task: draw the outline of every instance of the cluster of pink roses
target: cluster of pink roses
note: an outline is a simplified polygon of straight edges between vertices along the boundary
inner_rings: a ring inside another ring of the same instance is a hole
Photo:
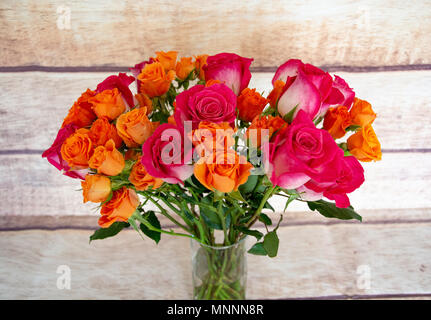
[[[336,201],[337,207],[348,207],[350,204],[347,194],[358,188],[364,181],[364,170],[356,158],[352,156],[344,156],[344,152],[336,143],[328,132],[323,129],[317,129],[309,116],[301,109],[286,131],[278,135],[270,145],[268,157],[270,163],[268,174],[273,184],[288,189],[295,189],[300,193],[302,198],[308,200],[317,200],[323,197]]]

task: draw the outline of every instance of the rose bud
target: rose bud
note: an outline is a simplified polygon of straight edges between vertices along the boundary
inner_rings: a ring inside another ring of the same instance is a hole
[[[125,162],[123,155],[115,148],[115,142],[111,139],[103,146],[98,146],[95,150],[93,156],[90,158],[89,163],[90,168],[97,169],[98,174],[104,174],[110,176],[115,176],[121,173],[124,168]]]
[[[83,199],[84,203],[89,201],[98,203],[103,202],[107,200],[110,194],[111,190],[111,185],[109,177],[98,175],[93,175],[87,174],[84,181],[80,182],[83,190]]]

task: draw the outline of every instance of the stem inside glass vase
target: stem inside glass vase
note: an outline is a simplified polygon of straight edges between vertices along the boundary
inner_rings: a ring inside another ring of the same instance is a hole
[[[197,300],[241,300],[245,299],[247,271],[246,258],[246,238],[244,238],[232,245],[226,246],[208,246],[191,239],[193,275],[193,298]]]

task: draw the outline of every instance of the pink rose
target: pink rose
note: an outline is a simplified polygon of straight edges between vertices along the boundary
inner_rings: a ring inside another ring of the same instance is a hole
[[[72,124],[68,124],[59,130],[56,138],[51,147],[43,152],[42,157],[47,158],[48,162],[50,163],[59,170],[63,172],[64,175],[74,178],[79,178],[84,180],[87,173],[89,169],[75,170],[70,170],[70,168],[65,160],[63,160],[61,153],[61,147],[63,143],[70,135],[74,133],[78,126]]]
[[[211,79],[218,80],[225,84],[237,95],[239,95],[241,91],[247,87],[251,78],[251,73],[249,69],[253,59],[241,57],[241,56],[231,53],[221,53],[207,58],[207,64],[203,68],[205,74],[205,78],[207,81]]]
[[[229,122],[233,127],[236,116],[236,109],[237,97],[225,84],[215,84],[208,87],[201,85],[196,85],[189,89],[179,94],[176,98],[176,104],[174,118],[178,126],[182,128],[184,127],[184,121],[192,121],[192,129],[196,129],[200,122],[206,120],[214,123]]]
[[[182,183],[193,174],[193,166],[188,164],[192,157],[193,151],[191,147],[191,142],[185,141],[182,131],[177,127],[171,124],[166,123],[159,126],[155,131],[145,142],[142,147],[143,154],[141,160],[148,173],[154,177],[160,178],[166,182],[173,184]],[[189,142],[190,147],[186,143]]]
[[[107,77],[103,82],[99,83],[96,89],[96,92],[99,93],[105,90],[117,88],[121,92],[122,96],[129,106],[130,108],[134,107],[133,95],[128,86],[136,79],[134,77],[128,76],[124,73],[119,73],[119,76],[114,75]]]
[[[319,112],[319,116],[324,116],[329,107],[337,105],[341,105],[346,107],[350,109],[353,103],[355,97],[355,93],[341,77],[334,75],[334,79],[332,85],[331,92],[322,104],[321,109]]]
[[[330,106],[343,105],[350,109],[353,102],[354,92],[348,86],[344,80],[335,75],[335,80],[326,72],[310,64],[305,64],[301,61],[296,59],[291,59],[278,68],[273,78],[272,83],[274,84],[276,80],[281,80],[286,83],[278,100],[278,111],[283,117],[296,107],[294,117],[298,114],[299,110],[304,110],[313,119],[324,115]]]
[[[337,172],[336,178],[331,182],[322,182],[320,183],[314,180],[311,180],[305,184],[299,192],[305,192],[304,198],[307,200],[317,200],[322,198],[323,196],[331,200],[335,200],[337,207],[344,208],[348,207],[350,204],[347,194],[352,192],[361,186],[364,181],[364,172],[363,168],[357,159],[352,156],[340,156],[335,158],[331,165],[332,169]]]
[[[267,174],[273,184],[288,189],[294,189],[298,188],[306,183],[311,179],[322,182],[334,181],[337,172],[331,169],[331,162],[336,156],[343,155],[343,151],[335,142],[329,133],[325,130],[316,128],[314,124],[305,111],[301,110],[288,128],[276,136],[274,141],[269,144],[268,148],[264,147],[265,157],[269,164],[267,168]]]

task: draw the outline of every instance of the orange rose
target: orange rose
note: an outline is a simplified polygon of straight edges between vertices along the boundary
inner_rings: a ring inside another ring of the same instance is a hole
[[[239,113],[239,118],[244,121],[251,122],[256,116],[261,114],[265,106],[269,101],[265,98],[264,98],[254,89],[245,88],[238,97],[237,102],[237,106]]]
[[[262,133],[261,129],[265,129],[269,130],[268,132],[268,139],[273,138],[273,135],[281,132],[287,129],[289,123],[285,122],[280,116],[274,117],[269,115],[267,116],[256,116],[249,127],[246,132],[246,137],[250,140],[250,144],[258,148],[261,146]]]
[[[67,125],[72,123],[81,128],[88,126],[93,122],[96,117],[92,109],[92,104],[88,100],[97,94],[93,90],[87,89],[78,99],[69,110],[68,114],[64,120],[62,126],[62,128]]]
[[[276,105],[280,96],[285,85],[285,83],[281,80],[276,80],[274,84],[273,90],[270,93],[267,98],[268,98],[270,105],[273,109]]]
[[[359,160],[364,162],[377,161],[381,160],[382,155],[381,150],[381,146],[373,129],[371,125],[367,125],[354,134],[347,139],[347,145],[349,152]]]
[[[190,133],[190,138],[197,151],[199,155],[204,155],[206,151],[211,153],[215,150],[226,150],[234,145],[235,141],[233,136],[235,132],[229,124],[228,122],[223,122],[218,124],[207,121],[201,121],[197,129],[193,130],[191,134]]]
[[[129,177],[129,181],[135,186],[136,190],[140,191],[144,191],[151,187],[155,189],[159,188],[163,183],[163,180],[158,178],[153,177],[147,173],[146,169],[141,162],[141,158],[139,158],[137,162],[133,166]]]
[[[107,117],[110,121],[116,119],[119,115],[125,111],[126,107],[121,94],[117,88],[112,89],[108,89],[101,92],[88,100],[93,104],[93,110],[99,118]]]
[[[113,194],[112,199],[103,205],[100,212],[102,216],[99,219],[98,224],[103,228],[107,228],[115,222],[121,221],[126,223],[130,217],[135,211],[139,204],[139,198],[134,190],[123,187],[124,188],[114,191]]]
[[[141,81],[140,92],[147,94],[150,98],[158,96],[161,96],[166,93],[169,89],[172,81],[175,77],[175,71],[171,70],[167,73],[165,73],[165,70],[160,62],[154,62],[150,64],[146,64],[143,70],[138,76],[138,80]]]
[[[244,156],[240,156],[233,150],[228,150],[228,152],[216,152],[211,154],[210,157],[205,157],[198,160],[194,167],[194,175],[200,182],[203,185],[210,190],[216,190],[228,193],[238,189],[240,185],[245,183],[250,175],[250,171],[253,167],[246,159]]]
[[[100,118],[95,121],[92,125],[90,129],[89,135],[92,141],[95,146],[104,146],[108,140],[112,139],[115,143],[115,147],[120,148],[123,142],[117,132],[116,126],[112,124],[105,118]]]
[[[152,111],[153,110],[152,101],[146,94],[142,93],[139,93],[135,95],[136,100],[138,101],[139,107],[146,107],[147,109],[147,115],[149,115]]]
[[[104,176],[98,175],[87,174],[84,181],[80,182],[83,190],[83,199],[84,203],[89,201],[98,203],[103,202],[107,200],[111,192],[111,184],[110,179]]]
[[[203,68],[203,66],[207,64],[207,62],[206,62],[209,55],[205,54],[201,55],[195,56],[195,67],[198,74],[199,79],[204,80],[205,80],[205,74]]]
[[[177,63],[175,68],[176,74],[177,77],[182,80],[185,80],[193,70],[195,67],[191,57],[182,57]]]
[[[215,84],[220,83],[222,82],[219,80],[211,79],[209,80],[205,83],[206,88],[207,87],[208,87]]]
[[[93,154],[93,144],[91,139],[89,136],[89,129],[81,128],[76,131],[65,140],[61,147],[60,153],[62,157],[72,169],[83,169],[88,167],[89,160]]]
[[[364,127],[367,125],[371,125],[376,117],[376,115],[372,109],[371,104],[364,100],[359,99],[355,97],[353,105],[350,111],[350,115],[352,122],[352,124],[362,126],[360,127]]]
[[[147,118],[146,106],[141,108],[137,108],[123,114],[118,118],[116,123],[117,131],[120,136],[124,141],[128,147],[137,147],[145,142],[148,137],[152,134],[159,123],[152,122]]]
[[[155,60],[161,63],[166,71],[173,70],[175,70],[175,68],[177,57],[178,52],[176,51],[170,51],[166,52],[160,51],[161,52],[156,52],[156,56]]]
[[[329,132],[334,139],[342,138],[346,133],[346,128],[352,124],[349,113],[348,108],[344,106],[339,106],[335,108],[329,108],[326,114],[324,119],[323,128]]]
[[[115,142],[111,139],[103,146],[98,146],[95,150],[93,156],[90,158],[89,163],[90,168],[97,169],[97,173],[111,176],[115,176],[121,173],[124,168],[125,162],[123,155],[115,148]]]

